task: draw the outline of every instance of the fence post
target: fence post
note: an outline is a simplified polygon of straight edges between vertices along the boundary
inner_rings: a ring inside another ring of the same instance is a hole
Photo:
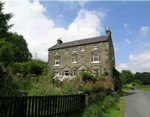
[[[88,105],[89,98],[88,94],[85,94],[85,102],[86,108]]]

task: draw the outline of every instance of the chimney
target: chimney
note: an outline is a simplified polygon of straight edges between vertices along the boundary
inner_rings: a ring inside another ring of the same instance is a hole
[[[111,36],[111,32],[109,27],[108,26],[106,32],[107,36]]]
[[[63,43],[61,39],[61,38],[57,40],[57,45],[59,45]]]

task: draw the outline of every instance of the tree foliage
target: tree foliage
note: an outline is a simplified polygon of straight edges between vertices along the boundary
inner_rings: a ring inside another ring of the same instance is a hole
[[[127,84],[132,82],[134,80],[133,73],[129,70],[122,70],[121,75],[120,79],[121,78],[123,84]]]
[[[9,32],[7,35],[6,40],[6,42],[8,42],[12,44],[13,46],[14,55],[15,59],[15,62],[26,62],[31,59],[32,56],[30,52],[29,53],[28,45],[26,41],[22,35],[18,35],[17,33],[13,33]]]
[[[8,25],[8,22],[12,17],[13,16],[12,13],[5,13],[1,10],[3,10],[3,5],[5,4],[0,1],[0,39],[4,38],[4,36],[5,38],[8,31],[8,29],[9,29],[14,25],[10,24],[12,25]]]
[[[1,39],[0,42],[0,62],[1,62],[6,66],[7,66],[13,62],[14,62],[14,54],[13,47],[11,43],[5,41],[5,39]]]
[[[115,88],[115,92],[116,91],[120,92],[122,88],[122,82],[120,78],[120,74],[119,71],[118,71],[115,69],[113,69],[113,80]]]
[[[146,84],[150,84],[150,73],[146,72],[141,73],[137,72],[134,74],[134,79],[136,80],[140,80],[142,83],[146,85]]]
[[[39,75],[42,74],[46,75],[46,73],[47,63],[41,60],[29,60],[31,61],[20,63],[22,62],[17,62],[13,64],[11,68],[12,68],[12,73],[18,75],[20,78],[21,76],[24,77],[28,74],[35,74]]]

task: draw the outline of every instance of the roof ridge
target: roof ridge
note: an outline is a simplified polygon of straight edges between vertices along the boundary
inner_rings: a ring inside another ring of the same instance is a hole
[[[84,40],[92,39],[100,37],[108,37],[106,36],[96,36],[98,37],[93,37],[81,39],[76,40],[72,41],[64,42],[66,43],[79,41]],[[63,44],[63,43],[62,42],[62,44]]]
[[[93,37],[84,39],[76,40],[63,43],[59,45],[56,44],[56,46],[53,46],[47,50],[51,50],[58,49],[68,47],[74,46],[87,44],[99,42],[106,41],[108,40],[108,37],[106,36],[96,36],[98,37]]]

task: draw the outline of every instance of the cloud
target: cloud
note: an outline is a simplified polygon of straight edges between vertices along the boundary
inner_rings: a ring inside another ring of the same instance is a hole
[[[133,34],[133,32],[128,29],[126,29],[126,32],[129,34]]]
[[[57,25],[54,20],[49,17],[48,19],[44,14],[47,10],[42,4],[40,4],[38,0],[32,2],[32,4],[29,0],[23,1],[6,1],[4,8],[6,9],[2,10],[6,13],[10,13],[11,11],[14,15],[14,17],[10,20],[9,24],[16,24],[9,30],[11,31],[23,35],[26,40],[28,44],[29,49],[33,56],[34,59],[36,51],[37,53],[37,57],[42,60],[47,61],[48,59],[48,48],[56,44],[58,38],[62,38],[63,42],[71,41],[80,39],[85,38],[97,36],[101,35],[101,32],[104,31],[103,25],[103,21],[105,18],[106,13],[102,11],[89,11],[85,9],[81,9],[77,14],[76,18],[73,21],[68,27],[67,29],[64,28]]]
[[[118,52],[119,50],[119,48],[115,47],[114,48],[115,52]]]
[[[141,35],[145,37],[146,35],[147,37],[150,30],[150,28],[148,26],[144,26],[140,28],[140,31]]]
[[[129,59],[129,62],[123,63],[121,63],[116,66],[117,70],[122,71],[123,69],[127,69],[132,71],[133,73],[138,72],[149,72],[150,70],[150,51],[146,51],[137,55],[135,55],[131,54],[128,59]]]
[[[82,8],[86,5],[85,4],[90,2],[90,0],[58,0],[56,1],[61,1],[67,3],[65,4],[69,4],[70,9],[74,9],[79,6]]]
[[[124,24],[124,27],[128,27],[128,24]]]
[[[61,14],[60,13],[59,18],[63,19],[64,17],[65,16]]]
[[[131,44],[132,43],[128,40],[130,39],[126,39],[125,41],[127,44]]]

